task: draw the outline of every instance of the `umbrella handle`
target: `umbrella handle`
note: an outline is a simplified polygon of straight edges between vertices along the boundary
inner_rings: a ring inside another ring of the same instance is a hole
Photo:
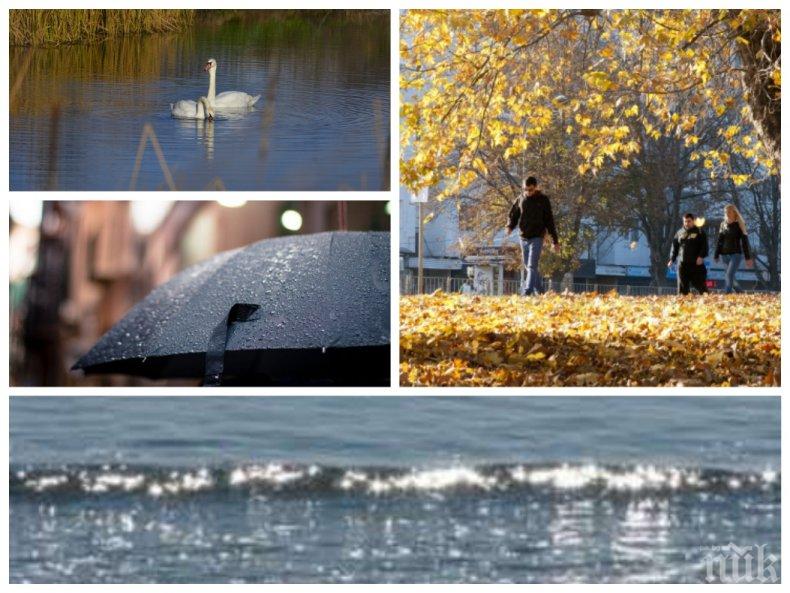
[[[224,369],[224,359],[229,335],[232,324],[251,320],[253,314],[261,307],[257,304],[235,303],[221,322],[213,329],[206,349],[203,386],[221,386]]]

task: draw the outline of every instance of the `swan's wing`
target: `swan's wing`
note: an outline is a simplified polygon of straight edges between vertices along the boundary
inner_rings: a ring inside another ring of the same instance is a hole
[[[174,104],[171,104],[171,114],[173,117],[190,118],[194,118],[196,113],[197,105],[196,101],[186,100],[180,100]]]
[[[222,109],[246,108],[252,105],[257,99],[252,97],[246,93],[237,91],[227,91],[216,95],[214,104],[217,108]]]
[[[185,109],[189,110],[190,109],[194,111],[196,107],[197,102],[190,100],[180,100],[173,105],[173,109],[181,110]]]
[[[250,96],[246,93],[238,91],[226,91],[216,95],[215,100],[232,100],[239,101]]]

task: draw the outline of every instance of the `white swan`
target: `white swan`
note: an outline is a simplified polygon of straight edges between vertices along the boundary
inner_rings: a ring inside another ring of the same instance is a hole
[[[213,120],[215,115],[215,111],[205,95],[196,101],[186,100],[182,100],[170,105],[171,109],[171,115],[176,118],[182,119]]]
[[[238,91],[226,91],[216,95],[216,76],[217,62],[211,57],[206,63],[203,70],[209,72],[209,89],[207,95],[208,102],[218,111],[235,111],[246,110],[252,107],[260,99],[260,95],[252,96],[246,93]]]

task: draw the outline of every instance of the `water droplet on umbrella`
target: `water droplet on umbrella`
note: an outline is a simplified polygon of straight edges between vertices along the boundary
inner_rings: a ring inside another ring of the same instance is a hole
[[[80,361],[84,368],[105,362],[129,360],[130,371],[143,357],[156,355],[156,364],[147,365],[146,373],[164,358],[190,354],[202,366],[202,360],[194,355],[204,352],[211,333],[235,303],[257,303],[263,307],[255,319],[236,324],[229,333],[228,351],[249,350],[310,349],[321,347],[326,354],[327,348],[389,344],[389,248],[389,233],[322,233],[266,240],[235,251],[220,254],[181,273],[154,291],[101,339],[90,353]]]

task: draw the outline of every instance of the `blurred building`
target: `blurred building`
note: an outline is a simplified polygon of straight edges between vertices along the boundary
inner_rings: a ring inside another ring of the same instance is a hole
[[[11,385],[50,386],[89,385],[149,385],[145,380],[126,377],[85,377],[69,371],[71,365],[131,308],[155,287],[186,267],[222,251],[237,248],[269,237],[336,230],[343,220],[348,230],[390,230],[389,214],[387,202],[347,202],[317,201],[303,202],[241,201],[226,199],[221,202],[199,201],[94,201],[42,202],[37,216],[31,216],[29,207],[15,218],[12,204],[10,248],[11,362]]]

